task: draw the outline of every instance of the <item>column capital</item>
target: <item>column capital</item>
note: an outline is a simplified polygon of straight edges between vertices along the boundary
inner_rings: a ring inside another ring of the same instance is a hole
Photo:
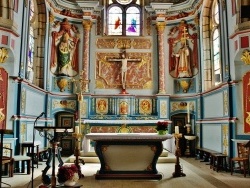
[[[91,20],[83,20],[82,23],[84,30],[86,30],[90,31],[91,28],[93,24]]]
[[[159,33],[163,33],[164,29],[165,29],[166,23],[165,21],[157,21],[156,24],[156,28]]]

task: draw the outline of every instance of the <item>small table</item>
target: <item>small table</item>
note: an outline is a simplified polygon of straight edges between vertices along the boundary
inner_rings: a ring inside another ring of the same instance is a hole
[[[95,151],[100,160],[101,166],[95,177],[97,179],[151,179],[158,180],[162,179],[162,174],[159,174],[156,168],[156,164],[160,155],[163,150],[162,141],[172,138],[172,135],[169,134],[165,135],[159,135],[156,133],[91,133],[84,136],[88,139],[94,140],[96,142],[95,147]]]

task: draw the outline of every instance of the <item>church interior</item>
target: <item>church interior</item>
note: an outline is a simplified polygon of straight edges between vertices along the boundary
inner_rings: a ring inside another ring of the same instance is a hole
[[[54,159],[58,158],[61,165],[60,157],[73,157],[77,166],[84,162],[83,157],[97,155],[99,156],[104,169],[106,156],[102,157],[106,142],[99,144],[99,137],[108,137],[113,150],[120,150],[115,143],[118,139],[123,152],[134,153],[124,145],[123,140],[129,140],[129,145],[139,150],[142,144],[136,145],[137,141],[153,137],[152,143],[155,153],[153,160],[153,171],[162,150],[175,155],[178,163],[180,157],[198,157],[207,156],[208,160],[221,158],[227,162],[226,170],[234,170],[234,159],[239,156],[239,145],[243,145],[247,153],[247,167],[249,177],[250,119],[250,4],[249,0],[100,0],[11,0],[0,2],[0,98],[1,164],[3,164],[4,156],[11,154],[14,161],[12,165],[13,173],[21,167],[19,161],[33,162],[42,158],[48,158],[55,168]],[[158,135],[158,124],[166,126],[164,135]],[[100,173],[99,178],[110,178],[110,173],[104,175]],[[34,154],[20,159],[24,152]],[[177,176],[182,176],[181,169],[176,168]],[[47,168],[43,173],[43,178],[47,178]],[[42,180],[53,184],[55,178],[51,180]],[[6,170],[2,168],[0,178]],[[155,174],[151,178],[161,178]],[[140,172],[139,177],[146,177]]]

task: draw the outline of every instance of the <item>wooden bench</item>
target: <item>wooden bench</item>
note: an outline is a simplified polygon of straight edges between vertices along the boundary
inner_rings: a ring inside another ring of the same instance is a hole
[[[211,155],[214,154],[219,154],[220,152],[204,148],[197,147],[196,150],[196,159],[202,159],[201,163],[202,162],[210,162]]]
[[[217,171],[217,172],[221,169],[225,169],[227,172],[227,155],[225,155],[217,151],[212,150],[204,148],[197,147],[196,150],[196,159],[202,159],[201,162],[208,162],[207,165],[210,165],[210,168]]]

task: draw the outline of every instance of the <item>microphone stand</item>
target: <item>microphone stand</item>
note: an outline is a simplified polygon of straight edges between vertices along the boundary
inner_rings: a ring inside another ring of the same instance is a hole
[[[34,183],[34,149],[35,135],[35,129],[38,119],[44,115],[44,112],[42,112],[36,119],[34,122],[33,130],[33,134],[32,147],[31,151],[32,155],[32,172],[31,183],[31,187],[33,188],[34,186],[33,187]]]

